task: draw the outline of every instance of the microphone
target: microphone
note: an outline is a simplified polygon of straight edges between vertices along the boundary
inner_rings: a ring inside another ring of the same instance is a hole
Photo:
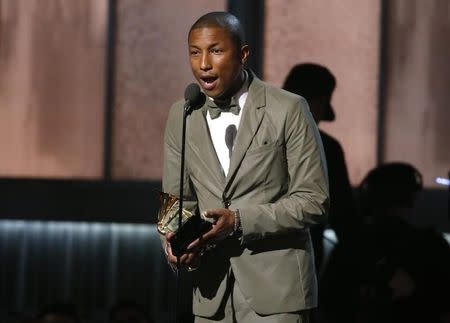
[[[206,98],[205,94],[200,91],[199,85],[195,83],[191,83],[186,87],[185,94],[185,100],[183,117],[182,140],[181,146],[180,181],[180,189],[178,209],[178,228],[171,240],[172,254],[178,257],[177,266],[179,268],[179,257],[187,251],[187,246],[193,241],[212,228],[212,224],[196,215],[189,218],[183,223],[183,207],[184,171],[185,150],[186,132],[186,123],[187,115],[193,110],[202,106],[205,102]]]
[[[226,129],[225,137],[225,141],[226,145],[229,150],[229,157],[231,160],[231,156],[235,138],[237,133],[237,129],[235,125],[231,124],[233,125],[229,125]]]
[[[184,108],[187,114],[200,107],[205,103],[206,98],[205,94],[200,91],[200,86],[196,83],[191,83],[186,87],[184,96],[185,100],[185,103]]]

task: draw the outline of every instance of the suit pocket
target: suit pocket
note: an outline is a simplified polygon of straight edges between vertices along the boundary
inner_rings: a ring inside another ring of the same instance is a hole
[[[288,174],[283,152],[283,147],[278,145],[274,141],[274,143],[249,149],[240,166],[239,172],[242,182],[246,179],[244,185],[250,186],[242,191],[255,191],[256,187],[261,194],[258,197],[258,202],[265,203],[273,201],[281,196],[285,193],[289,180]]]
[[[275,141],[276,142],[272,142],[268,143],[269,142],[264,142],[262,145],[254,147],[250,147],[247,151],[246,155],[251,155],[265,152],[269,152],[272,151],[278,147],[278,143]]]

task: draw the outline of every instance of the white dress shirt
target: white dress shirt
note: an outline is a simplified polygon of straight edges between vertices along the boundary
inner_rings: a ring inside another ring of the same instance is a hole
[[[248,95],[248,76],[240,90],[236,93],[234,97],[241,110],[237,116],[231,112],[222,112],[219,117],[212,119],[209,112],[207,114],[207,122],[208,124],[212,142],[219,160],[224,172],[225,176],[227,176],[230,162],[229,149],[225,140],[227,126],[234,125],[238,131],[245,103]]]

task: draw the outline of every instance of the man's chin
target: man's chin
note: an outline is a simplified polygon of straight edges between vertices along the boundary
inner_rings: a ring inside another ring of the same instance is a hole
[[[216,99],[221,99],[222,96],[223,98],[223,93],[222,93],[218,91],[212,90],[208,91],[204,89],[203,88],[204,93],[209,97],[215,100]]]

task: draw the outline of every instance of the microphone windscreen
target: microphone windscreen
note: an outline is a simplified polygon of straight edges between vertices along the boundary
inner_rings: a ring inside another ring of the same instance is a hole
[[[201,93],[199,85],[196,83],[191,83],[186,87],[184,97],[186,101],[192,102],[196,102],[200,96]]]
[[[188,111],[191,111],[200,107],[205,103],[206,98],[205,94],[200,91],[200,86],[196,83],[190,83],[186,88],[185,93],[185,97],[186,103],[189,107]]]
[[[230,125],[226,128],[225,137],[225,141],[227,148],[231,151],[233,147],[235,138],[237,133],[237,129],[235,125],[233,124],[231,125]]]

